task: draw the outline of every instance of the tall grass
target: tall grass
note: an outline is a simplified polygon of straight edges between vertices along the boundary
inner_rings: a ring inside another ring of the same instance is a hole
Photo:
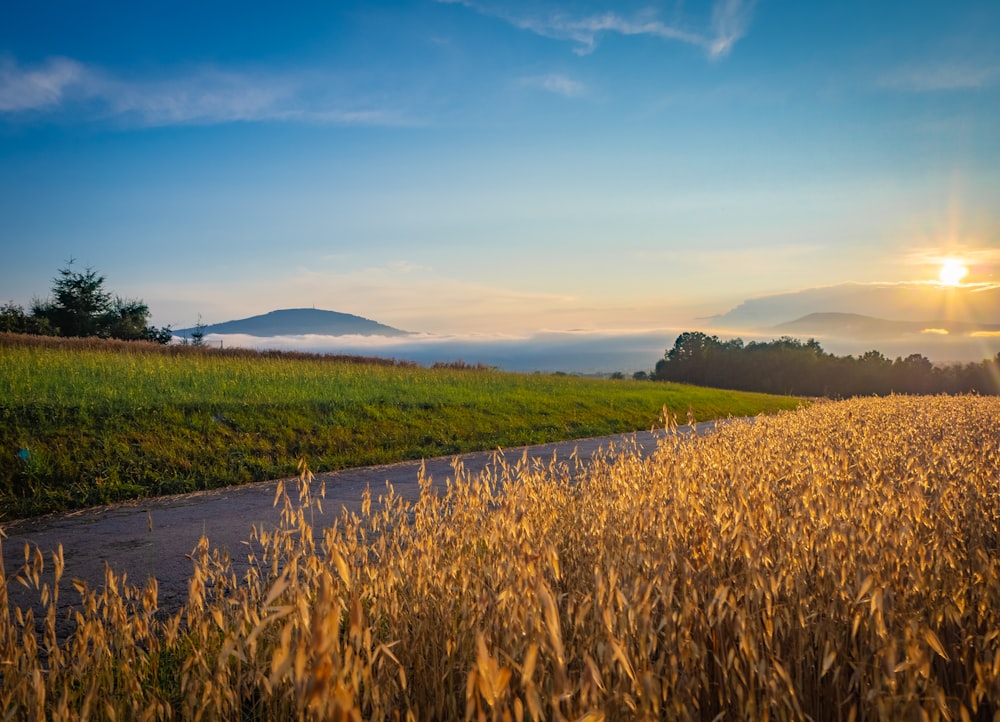
[[[660,384],[507,373],[481,368],[450,367],[430,369],[383,360],[217,350],[81,340],[75,343],[14,339],[0,334],[0,519],[124,500],[290,476],[303,456],[319,471],[645,429],[656,425],[664,407],[683,418],[690,407],[698,420],[795,408],[796,399]]]
[[[441,495],[426,486],[418,502],[405,503],[388,491],[316,536],[309,523],[311,505],[322,504],[322,492],[305,473],[298,490],[281,490],[282,524],[276,530],[252,530],[249,573],[240,580],[206,538],[194,552],[189,601],[175,616],[158,616],[154,579],[135,589],[109,571],[99,590],[83,585],[73,634],[63,643],[56,633],[54,603],[38,626],[20,610],[0,603],[0,706],[27,716],[150,719],[610,719],[780,719],[811,720],[991,719],[1000,712],[1000,432],[1000,399],[892,397],[825,404],[749,423],[736,422],[701,440],[666,440],[651,459],[625,448],[571,475],[567,464],[501,466],[472,479],[460,472]],[[62,564],[27,549],[25,567],[5,581],[26,583],[50,601]]]

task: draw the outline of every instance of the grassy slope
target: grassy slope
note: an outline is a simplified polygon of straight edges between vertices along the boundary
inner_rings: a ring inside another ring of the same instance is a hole
[[[647,382],[611,381],[552,375],[526,375],[487,370],[427,369],[419,367],[254,354],[223,354],[120,344],[25,344],[0,338],[0,520],[145,496],[189,491],[293,475],[300,457],[318,471],[651,428],[662,423],[663,407],[683,421],[690,407],[696,419],[752,415],[798,406],[797,399]]]

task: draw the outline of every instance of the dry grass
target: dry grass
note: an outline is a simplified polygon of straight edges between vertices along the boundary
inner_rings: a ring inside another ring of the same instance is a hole
[[[419,365],[409,361],[366,356],[259,349],[239,347],[224,348],[206,345],[200,346],[173,343],[165,345],[150,341],[130,341],[92,337],[58,337],[0,332],[0,345],[12,348],[29,348],[79,352],[84,351],[114,353],[120,355],[179,357],[184,358],[221,358],[254,360],[267,359],[302,360],[318,361],[337,364],[352,363],[361,365],[415,367]]]
[[[155,581],[134,589],[109,572],[101,590],[82,589],[72,637],[59,640],[53,603],[42,621],[0,604],[0,706],[17,717],[151,719],[737,719],[991,719],[1000,709],[1000,400],[974,397],[894,398],[821,404],[795,413],[729,425],[701,441],[669,441],[648,461],[625,449],[587,467],[510,465],[473,479],[459,472],[444,494],[426,493],[412,506],[387,493],[320,533],[308,521],[321,496],[305,472],[297,495],[278,494],[284,509],[280,529],[253,531],[251,572],[239,580],[205,539],[195,552],[188,605],[173,617],[157,614]],[[6,581],[32,585],[48,603],[62,564],[27,550],[25,567]]]

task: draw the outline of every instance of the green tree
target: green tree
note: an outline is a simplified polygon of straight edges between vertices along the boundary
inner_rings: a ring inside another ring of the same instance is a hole
[[[37,318],[25,312],[24,308],[11,301],[0,307],[0,332],[41,335],[55,335],[51,326],[45,319]]]
[[[149,340],[168,344],[172,336],[169,327],[158,329],[148,324],[150,312],[144,301],[114,296],[104,288],[105,278],[89,267],[80,273],[72,269],[72,258],[53,281],[52,297],[44,300],[35,300],[32,304],[32,317],[52,328],[57,335],[68,337],[89,337],[93,336],[126,340]]]
[[[146,340],[148,327],[147,320],[150,312],[147,306],[141,300],[125,299],[116,296],[107,318],[107,332],[110,337],[126,340]]]
[[[191,345],[199,347],[204,346],[205,326],[202,321],[201,315],[199,313],[198,320],[193,331],[190,333]]]
[[[47,320],[60,336],[73,337],[101,336],[112,310],[112,295],[104,290],[104,278],[90,267],[79,273],[72,269],[72,258],[65,268],[59,270],[59,274],[53,281],[52,298],[32,301],[32,315]]]
[[[684,332],[677,337],[673,347],[666,351],[664,358],[657,362],[653,378],[697,384],[706,384],[712,379],[715,357],[728,350],[729,346],[721,342],[717,336],[710,336],[701,332]],[[738,339],[739,347],[742,348],[742,341]]]

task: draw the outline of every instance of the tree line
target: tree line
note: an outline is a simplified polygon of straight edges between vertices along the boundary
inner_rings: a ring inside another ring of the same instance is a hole
[[[817,340],[804,341],[785,336],[771,341],[745,343],[739,338],[727,341],[699,332],[686,332],[678,336],[674,344],[657,363],[652,376],[653,380],[672,381],[720,388],[781,394],[837,398],[864,395],[959,393],[1000,394],[1000,353],[994,358],[977,363],[936,365],[919,353],[890,360],[874,349],[856,357],[851,355],[840,357],[825,352]]]
[[[19,305],[9,302],[0,307],[0,331],[26,334],[71,337],[95,337],[128,340],[143,340],[166,344],[171,341],[172,333],[169,326],[158,328],[149,324],[150,310],[141,299],[129,299],[114,295],[104,289],[105,278],[89,267],[82,271],[73,270],[71,259],[65,268],[59,269],[48,298],[33,300],[28,311]]]

